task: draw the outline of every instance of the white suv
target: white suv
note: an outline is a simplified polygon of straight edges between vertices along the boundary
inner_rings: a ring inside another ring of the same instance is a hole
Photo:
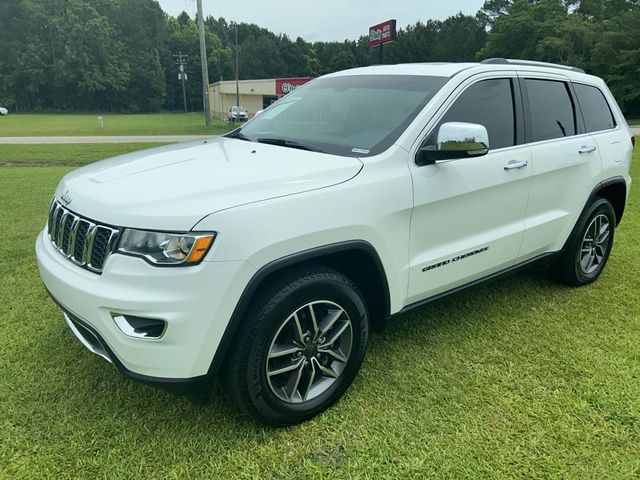
[[[174,145],[97,162],[66,175],[56,189],[47,224],[35,243],[40,274],[51,295],[64,311],[69,327],[86,347],[108,360],[129,377],[190,392],[205,391],[219,373],[227,380],[234,402],[258,420],[274,425],[292,424],[311,418],[339,399],[352,382],[363,361],[370,330],[394,316],[462,288],[539,261],[548,262],[558,279],[577,287],[595,281],[606,264],[629,192],[633,137],[606,83],[573,67],[494,59],[477,64],[417,64],[369,67],[327,75],[299,88],[229,135],[195,143]]]
[[[234,106],[229,108],[228,113],[228,120],[231,122],[246,122],[248,119],[248,114],[247,110],[243,107],[239,106]]]

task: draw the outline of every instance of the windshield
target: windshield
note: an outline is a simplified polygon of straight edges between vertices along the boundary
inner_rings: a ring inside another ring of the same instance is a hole
[[[299,148],[339,155],[360,157],[375,155],[385,150],[394,143],[415,117],[448,79],[444,77],[390,75],[353,75],[317,79],[287,95],[244,126],[228,135],[245,140],[275,144],[286,147]]]

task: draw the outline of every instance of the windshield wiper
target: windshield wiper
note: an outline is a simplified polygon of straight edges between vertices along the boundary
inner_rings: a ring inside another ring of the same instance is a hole
[[[237,132],[233,132],[227,135],[228,138],[234,138],[246,141],[254,141],[239,130],[235,131]]]
[[[323,150],[313,146],[282,138],[266,138],[258,138],[256,142],[262,143],[269,144],[291,148],[309,151],[323,153]]]

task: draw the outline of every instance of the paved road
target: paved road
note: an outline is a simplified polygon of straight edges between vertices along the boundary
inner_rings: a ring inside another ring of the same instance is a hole
[[[207,136],[189,135],[164,135],[160,136],[70,136],[64,137],[60,136],[38,137],[0,137],[0,144],[70,144],[93,143],[171,143],[198,140],[202,140],[213,137],[211,135]],[[632,127],[633,134],[640,137],[640,126]]]
[[[199,136],[195,135],[159,135],[157,136],[59,136],[37,137],[0,137],[0,144],[66,144],[99,143],[170,143],[181,142],[211,138],[212,135]]]

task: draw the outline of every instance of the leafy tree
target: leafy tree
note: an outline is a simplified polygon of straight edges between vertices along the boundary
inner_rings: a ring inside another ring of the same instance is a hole
[[[603,76],[621,104],[622,109],[628,114],[640,118],[640,8],[636,7],[631,12],[625,12],[607,22],[608,29],[599,36],[593,48],[592,65],[594,73]]]
[[[435,61],[449,61],[454,62],[473,61],[476,53],[484,44],[486,40],[487,34],[484,28],[477,18],[460,13],[446,19],[440,23],[434,48],[433,56]]]
[[[168,53],[164,61],[167,87],[167,100],[164,106],[170,109],[181,109],[183,104],[182,97],[182,88],[178,79],[178,70],[173,55],[181,51],[184,55],[188,55],[188,61],[185,70],[188,76],[187,87],[188,102],[190,109],[197,110],[202,108],[202,89],[199,41],[197,22],[184,13],[177,18],[167,17],[167,21],[169,33]],[[207,47],[207,57],[210,81],[216,81],[225,77],[230,78],[232,69],[232,50],[224,46],[218,37],[206,28],[205,33],[205,39]]]
[[[105,110],[138,111],[177,110],[182,108],[182,92],[173,55],[180,51],[189,56],[186,67],[188,103],[192,109],[202,109],[202,92],[198,33],[195,21],[185,11],[175,18],[165,14],[154,0],[0,0],[0,103],[16,110]],[[466,61],[491,57],[523,58],[575,65],[606,79],[625,112],[631,115],[640,114],[640,0],[486,0],[476,16],[458,14],[443,20],[426,19],[399,30],[396,42],[384,46],[384,60],[388,63],[443,61]],[[209,17],[204,20],[210,81],[235,78],[235,38],[237,33],[240,52],[240,77],[244,79],[296,76],[316,76],[339,70],[375,64],[378,60],[378,49],[368,47],[367,36],[340,42],[311,42],[274,33],[255,24],[227,22],[224,18]]]

